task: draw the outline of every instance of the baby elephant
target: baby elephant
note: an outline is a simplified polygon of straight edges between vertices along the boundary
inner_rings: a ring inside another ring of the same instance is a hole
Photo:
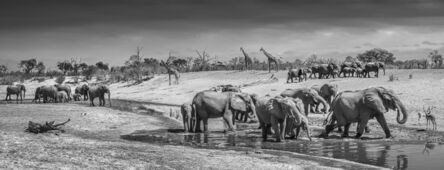
[[[253,100],[256,106],[256,111],[261,127],[263,140],[266,141],[269,130],[272,126],[275,133],[276,138],[276,142],[280,142],[284,139],[286,134],[289,133],[291,138],[297,137],[301,127],[306,130],[308,138],[311,140],[311,138],[309,134],[308,121],[307,117],[303,114],[302,105],[301,107],[302,101],[300,100],[287,97],[265,97],[259,98],[253,95]]]
[[[72,95],[74,96],[73,97],[74,101],[80,101],[81,95],[77,93],[76,93]]]
[[[191,103],[185,103],[181,105],[181,112],[183,121],[184,129],[185,132],[192,132],[194,128],[194,127],[193,123],[195,122],[195,118],[196,117],[192,116],[192,107]]]
[[[58,91],[57,94],[57,100],[63,103],[64,102],[68,103],[69,101],[67,93],[64,91]]]

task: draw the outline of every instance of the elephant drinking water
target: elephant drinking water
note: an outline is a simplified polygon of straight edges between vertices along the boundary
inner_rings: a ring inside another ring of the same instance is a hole
[[[212,91],[203,91],[196,94],[192,101],[192,115],[196,115],[196,123],[194,123],[196,132],[200,132],[200,122],[202,119],[204,126],[204,132],[208,132],[208,118],[217,118],[222,117],[227,125],[230,132],[234,130],[233,124],[234,120],[233,112],[251,112],[256,116],[255,108],[254,104],[249,94],[243,93],[232,92],[228,92],[220,93]]]
[[[390,131],[386,122],[384,115],[389,109],[398,111],[396,119],[399,124],[403,124],[406,123],[408,115],[407,110],[403,104],[393,91],[382,87],[373,87],[368,89],[353,91],[345,91],[338,94],[332,102],[332,116],[330,122],[326,127],[324,132],[320,137],[327,137],[328,135],[335,127],[334,123],[337,122],[337,126],[345,126],[343,134],[344,137],[348,136],[348,130],[351,123],[358,122],[358,129],[355,137],[358,138],[362,136],[364,129],[367,124],[369,119],[375,117],[384,131],[387,138],[391,137]],[[401,120],[400,111],[403,115]]]

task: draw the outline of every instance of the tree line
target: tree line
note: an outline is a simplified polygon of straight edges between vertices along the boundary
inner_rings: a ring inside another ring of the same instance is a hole
[[[155,58],[143,58],[141,54],[143,47],[137,47],[135,53],[129,57],[122,66],[116,66],[110,67],[109,64],[99,61],[94,64],[88,64],[79,60],[74,58],[67,60],[57,62],[57,70],[51,70],[47,69],[43,61],[38,61],[34,58],[20,61],[18,64],[20,71],[9,71],[5,65],[0,65],[0,76],[13,75],[38,76],[83,76],[87,79],[91,79],[94,75],[103,80],[109,79],[112,81],[127,81],[131,80],[140,81],[151,78],[156,74],[166,73],[167,70],[160,65],[160,61]],[[342,62],[335,58],[326,58],[315,55],[310,56],[304,60],[296,59],[292,61],[288,61],[278,57],[279,68],[283,70],[290,68],[310,67],[314,64],[334,63],[339,64],[344,61],[355,62],[353,61],[370,62],[384,62],[389,68],[408,69],[442,68],[443,58],[435,49],[422,59],[402,60],[396,60],[393,54],[387,50],[379,48],[374,48],[361,53],[354,57],[348,55]],[[196,56],[173,56],[170,54],[165,63],[181,72],[191,72],[221,70],[245,70],[245,56],[236,56],[224,62],[218,60],[218,56],[212,56],[206,51],[200,51],[196,50]],[[268,70],[268,64],[266,60],[260,60],[256,57],[252,57],[251,69],[256,70]]]

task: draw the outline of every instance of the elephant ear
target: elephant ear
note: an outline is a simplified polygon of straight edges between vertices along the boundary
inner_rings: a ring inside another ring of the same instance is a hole
[[[231,106],[232,109],[240,111],[245,112],[248,110],[247,105],[247,103],[250,103],[251,99],[248,94],[238,93],[233,93],[231,96],[230,100]]]
[[[369,88],[371,89],[366,89],[364,93],[364,98],[363,100],[366,105],[376,111],[380,113],[386,113],[388,110],[388,108],[386,108],[386,104],[381,93],[379,89],[373,88]]]

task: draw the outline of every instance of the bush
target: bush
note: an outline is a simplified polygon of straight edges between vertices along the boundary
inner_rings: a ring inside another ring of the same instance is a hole
[[[409,79],[412,79],[413,78],[413,74],[411,72],[409,75]]]
[[[0,79],[0,85],[11,85],[15,82],[19,82],[21,80],[21,76],[14,76],[8,75],[10,76],[5,76]]]
[[[63,76],[58,76],[55,81],[56,83],[61,84],[65,81],[65,76],[61,75]]]

